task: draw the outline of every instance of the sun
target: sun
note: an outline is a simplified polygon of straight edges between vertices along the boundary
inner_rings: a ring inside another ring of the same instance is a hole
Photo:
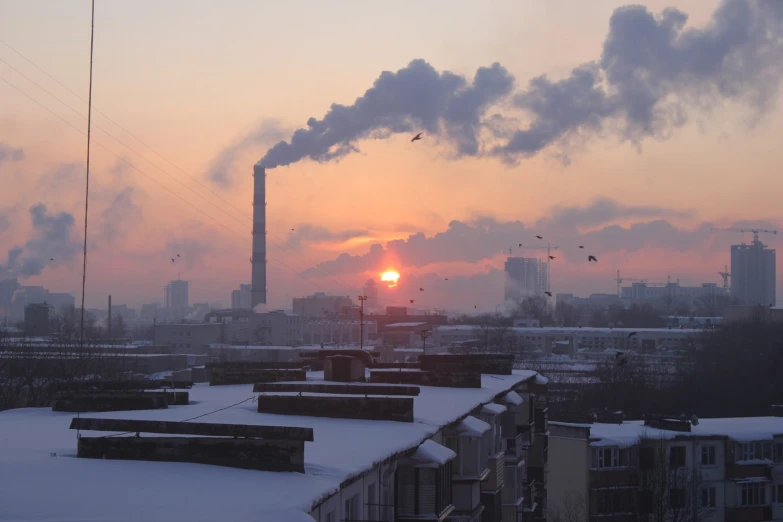
[[[388,285],[389,288],[396,287],[400,276],[398,272],[392,270],[388,270],[381,274],[381,281],[390,283]]]

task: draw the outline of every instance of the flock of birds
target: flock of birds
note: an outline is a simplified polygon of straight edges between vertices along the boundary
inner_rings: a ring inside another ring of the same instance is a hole
[[[180,254],[178,253],[177,252],[176,257],[172,258],[171,257],[171,261],[172,263],[176,262],[177,258],[180,258]]]

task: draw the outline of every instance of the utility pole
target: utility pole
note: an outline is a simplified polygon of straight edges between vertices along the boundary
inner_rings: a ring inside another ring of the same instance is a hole
[[[427,330],[421,330],[420,332],[420,336],[422,340],[423,344],[423,355],[426,355],[426,339],[429,333]]]
[[[364,305],[364,301],[367,300],[367,296],[361,295],[358,298],[360,302],[360,349],[363,350],[363,322],[364,314],[363,309]]]

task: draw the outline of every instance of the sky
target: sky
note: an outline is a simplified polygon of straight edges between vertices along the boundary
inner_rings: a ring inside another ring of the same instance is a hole
[[[269,299],[271,307],[290,307],[292,297],[320,291],[355,296],[363,282],[391,268],[402,274],[397,288],[382,290],[386,303],[446,308],[494,310],[503,300],[503,264],[506,255],[544,256],[542,235],[553,244],[552,290],[580,295],[616,291],[616,273],[653,282],[680,279],[682,284],[722,283],[719,273],[729,262],[729,247],[751,235],[709,231],[713,227],[780,229],[779,195],[783,193],[780,92],[783,8],[774,2],[693,0],[650,1],[633,8],[620,1],[447,1],[379,3],[357,2],[141,1],[96,2],[91,170],[88,214],[87,307],[103,307],[107,296],[132,306],[161,299],[164,283],[179,277],[190,281],[191,302],[230,303],[230,291],[250,279],[252,168],[260,160],[267,168]],[[90,1],[0,0],[0,180],[0,268],[28,285],[81,294],[90,31]],[[774,248],[781,242],[776,235],[762,234],[761,239]],[[579,244],[600,262],[589,264]]]

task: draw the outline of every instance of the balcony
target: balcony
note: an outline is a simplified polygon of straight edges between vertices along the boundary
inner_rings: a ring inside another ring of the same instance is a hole
[[[501,452],[493,456],[490,456],[488,460],[488,466],[490,471],[487,479],[482,482],[481,486],[481,490],[485,492],[495,492],[504,486],[505,456],[505,452]]]
[[[726,522],[760,522],[767,521],[772,519],[772,510],[770,506],[745,506],[747,507],[726,508]]]
[[[529,438],[527,438],[528,443],[525,444],[526,437],[522,434],[518,434],[512,438],[503,438],[503,445],[505,452],[506,459],[511,462],[515,463],[526,459],[528,454]]]
[[[527,469],[527,478],[529,482],[535,482],[543,484],[545,482],[545,478],[544,467],[530,466]]]
[[[769,479],[772,477],[771,472],[771,466],[768,464],[759,464],[747,465],[735,464],[726,467],[726,478],[729,480],[735,480],[751,478],[765,478]]]
[[[535,429],[537,433],[545,433],[548,429],[548,408],[536,408],[534,416]]]
[[[633,468],[616,468],[612,469],[590,470],[590,487],[593,488],[619,487],[624,486],[636,486],[638,477],[637,474]]]

